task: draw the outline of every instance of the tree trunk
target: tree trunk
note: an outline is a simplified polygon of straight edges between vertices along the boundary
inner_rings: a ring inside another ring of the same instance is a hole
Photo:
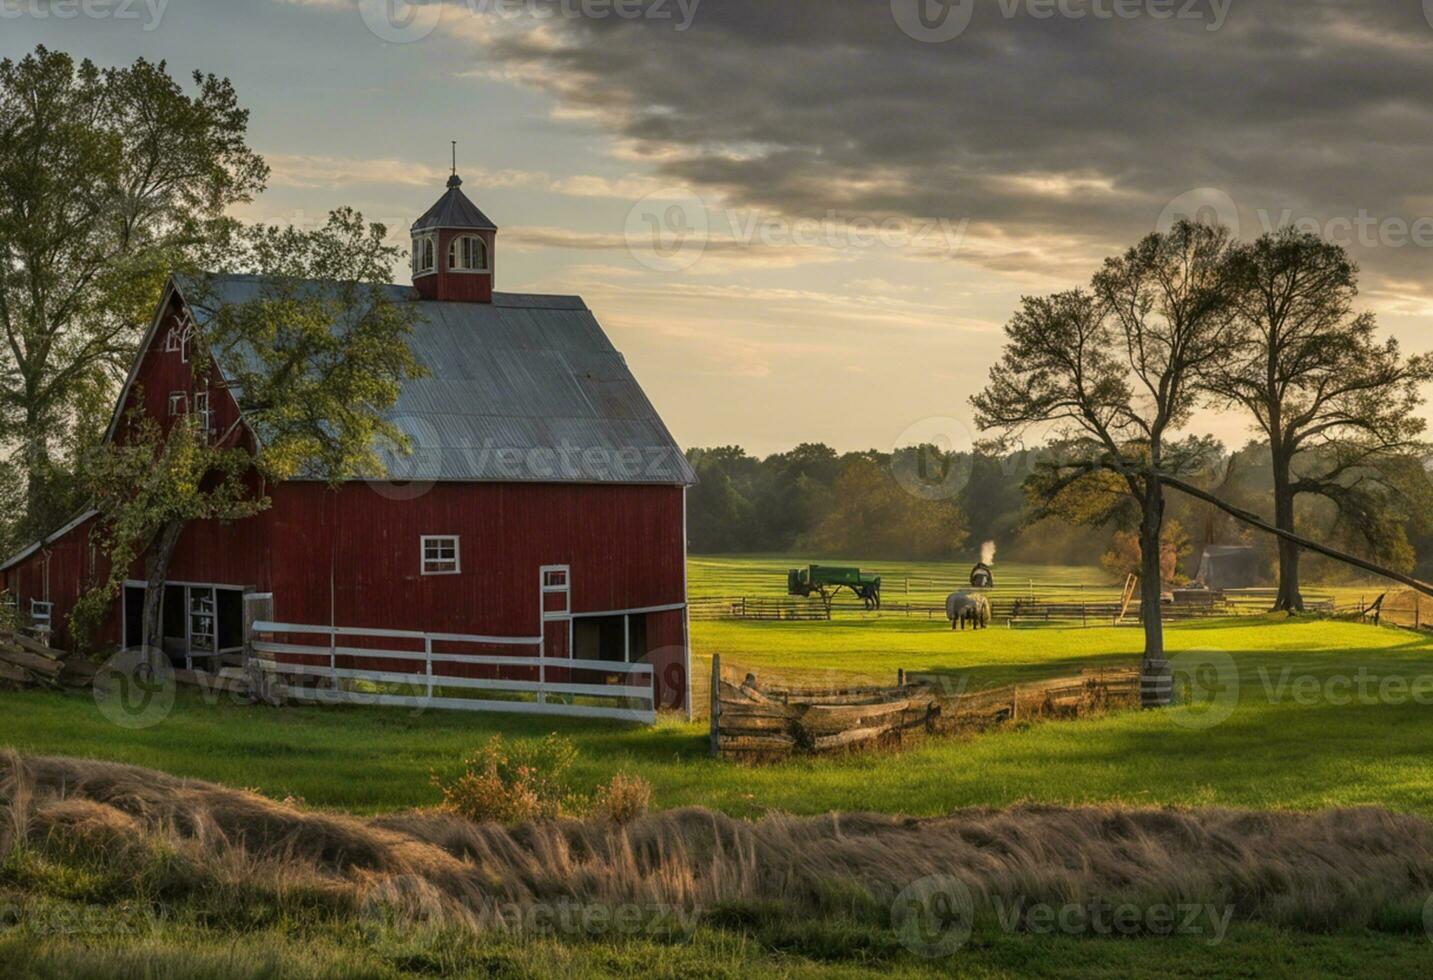
[[[27,407],[23,429],[21,453],[26,469],[26,518],[31,532],[39,537],[54,529],[49,527],[50,519],[47,497],[50,468],[49,443],[43,422],[34,404]]]
[[[146,559],[146,577],[147,585],[143,616],[143,644],[155,650],[162,650],[162,635],[161,606],[167,574],[184,525],[182,521],[170,521],[162,527],[153,544]]]
[[[1161,537],[1164,500],[1160,479],[1146,476],[1140,531],[1141,561],[1141,616],[1145,637],[1145,647],[1141,667],[1141,705],[1147,708],[1168,706],[1172,697],[1172,672],[1164,653],[1161,598],[1162,594]]]
[[[1299,586],[1299,568],[1300,548],[1286,537],[1278,540],[1279,570],[1279,589],[1272,611],[1293,613],[1303,611],[1304,605]],[[1292,535],[1294,531],[1294,496],[1290,482],[1290,461],[1283,452],[1277,452],[1274,457],[1274,481],[1275,527]]]

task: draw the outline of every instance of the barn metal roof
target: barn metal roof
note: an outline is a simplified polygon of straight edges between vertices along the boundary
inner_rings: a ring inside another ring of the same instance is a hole
[[[414,452],[406,456],[379,448],[390,481],[495,481],[691,485],[696,475],[620,355],[580,297],[495,293],[491,304],[420,301],[412,287],[388,286],[393,300],[420,303],[424,320],[416,326],[409,345],[430,376],[406,382],[388,418],[409,437]],[[205,304],[241,303],[259,296],[265,284],[260,276],[210,276],[191,308],[200,326],[213,314],[196,301],[202,290]]]
[[[448,190],[431,208],[412,225],[412,232],[417,232],[441,228],[452,229],[497,230],[495,225],[461,190],[461,179],[455,174],[448,180]]]

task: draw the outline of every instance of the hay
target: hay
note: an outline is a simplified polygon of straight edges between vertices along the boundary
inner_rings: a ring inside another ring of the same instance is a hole
[[[963,810],[941,818],[918,820],[862,813],[806,817],[778,815],[751,822],[692,807],[656,813],[620,827],[611,823],[564,821],[508,827],[473,824],[438,810],[362,819],[283,805],[253,793],[118,764],[63,758],[25,757],[9,750],[0,754],[0,858],[19,845],[53,855],[91,854],[104,859],[163,850],[188,864],[181,879],[202,892],[227,894],[240,885],[279,897],[300,890],[343,911],[377,901],[454,923],[475,925],[491,907],[559,900],[593,903],[656,903],[695,910],[739,903],[779,903],[800,914],[822,915],[854,894],[880,910],[916,878],[955,874],[984,900],[1039,902],[1107,901],[1211,902],[1234,908],[1236,918],[1304,928],[1365,925],[1421,905],[1433,887],[1433,832],[1423,820],[1370,808],[1308,813],[1038,806]]]

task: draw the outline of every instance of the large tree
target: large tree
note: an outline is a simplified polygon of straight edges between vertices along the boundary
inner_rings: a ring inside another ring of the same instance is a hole
[[[186,299],[201,312],[192,361],[199,383],[221,373],[224,384],[215,388],[235,396],[241,417],[225,431],[213,432],[195,415],[170,426],[134,410],[116,437],[89,463],[88,474],[110,560],[109,576],[84,597],[77,611],[78,633],[87,634],[104,619],[134,562],[142,557],[148,586],[143,619],[144,643],[160,646],[160,600],[171,560],[184,528],[196,520],[242,520],[268,507],[267,484],[297,476],[337,483],[356,478],[382,478],[384,469],[378,448],[406,449],[406,439],[386,417],[406,379],[424,374],[407,342],[421,315],[419,303],[397,298],[386,284],[398,251],[386,243],[386,229],[347,209],[332,213],[325,227],[312,231],[260,227],[242,235],[234,270],[263,276],[257,296],[243,302],[219,303],[204,276],[187,286]]]
[[[0,452],[24,472],[25,531],[34,534],[66,516],[73,502],[49,490],[58,481],[56,451],[87,439],[86,425],[95,415],[82,409],[108,400],[156,303],[166,275],[210,253],[233,227],[225,211],[263,188],[268,169],[245,144],[248,118],[228,80],[195,72],[191,92],[170,77],[165,64],[140,60],[128,67],[104,69],[41,46],[20,61],[0,60],[0,395]]]
[[[1358,534],[1380,557],[1394,558],[1402,537],[1395,504],[1405,497],[1407,464],[1426,425],[1415,410],[1422,404],[1420,386],[1433,379],[1433,360],[1423,355],[1402,359],[1396,339],[1378,340],[1373,315],[1353,312],[1358,272],[1343,248],[1289,228],[1233,250],[1230,263],[1242,338],[1213,378],[1213,389],[1226,401],[1249,411],[1268,440],[1272,459],[1274,523],[1279,530],[1295,531],[1295,504],[1300,495],[1319,495],[1335,504],[1340,521]],[[1299,585],[1299,547],[1288,539],[1279,539],[1279,589],[1274,609],[1293,612],[1304,608]]]
[[[1172,679],[1163,646],[1160,554],[1165,507],[1162,474],[1192,472],[1207,465],[1212,446],[1209,440],[1178,438],[1177,431],[1190,420],[1206,380],[1233,341],[1233,317],[1227,281],[1228,236],[1224,229],[1183,221],[1166,233],[1153,233],[1123,255],[1108,259],[1093,279],[1092,291],[1075,290],[1048,297],[1027,297],[1006,328],[1007,344],[985,390],[972,399],[980,426],[1010,439],[1034,428],[1051,428],[1072,452],[1045,465],[1036,481],[1042,493],[1055,494],[1079,481],[1110,479],[1137,509],[1142,568],[1140,591],[1145,644],[1142,666],[1142,697],[1146,706],[1168,704]]]

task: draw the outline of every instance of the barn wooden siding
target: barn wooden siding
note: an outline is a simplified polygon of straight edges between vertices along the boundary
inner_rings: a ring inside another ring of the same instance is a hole
[[[252,588],[275,593],[276,616],[287,623],[328,624],[331,612],[338,625],[503,636],[541,635],[539,569],[544,565],[571,565],[572,611],[581,615],[684,603],[681,487],[538,484],[437,484],[415,499],[392,499],[366,484],[348,484],[336,491],[318,483],[285,483],[271,489],[272,508],[252,519],[232,523],[202,522],[187,527],[176,550],[169,580]],[[6,587],[23,600],[46,598],[44,564],[49,561],[48,589],[57,620],[68,615],[85,584],[87,523],[4,573]],[[420,537],[452,534],[460,536],[461,575],[421,575]],[[657,617],[648,627],[669,641],[674,630]],[[117,618],[105,639],[119,642]],[[129,577],[143,579],[143,566],[137,562]]]

